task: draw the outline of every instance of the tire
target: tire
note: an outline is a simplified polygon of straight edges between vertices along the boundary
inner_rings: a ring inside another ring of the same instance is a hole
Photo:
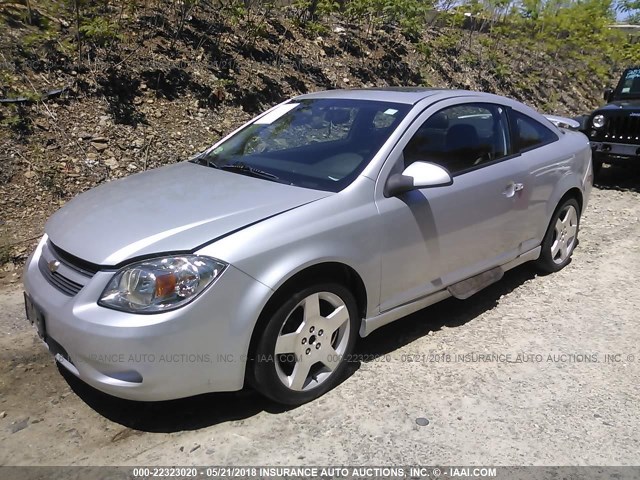
[[[592,163],[592,165],[594,177],[597,177],[602,169],[603,163],[602,161],[593,160]]]
[[[575,198],[570,198],[560,204],[553,215],[541,246],[541,254],[536,263],[540,270],[549,273],[557,272],[566,266],[571,260],[571,256],[578,242],[579,225],[580,215],[580,206]]]
[[[340,383],[346,371],[348,357],[353,352],[359,327],[359,319],[357,305],[353,295],[346,287],[335,283],[320,283],[300,290],[284,301],[267,322],[252,353],[252,375],[254,388],[267,397],[279,403],[289,405],[300,405],[319,397]]]

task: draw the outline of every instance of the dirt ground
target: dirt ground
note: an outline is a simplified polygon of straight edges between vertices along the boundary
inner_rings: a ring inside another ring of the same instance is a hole
[[[382,329],[359,343],[360,352],[383,356],[378,360],[355,365],[349,378],[323,398],[299,408],[284,410],[250,392],[206,395],[178,401],[144,404],[110,398],[82,384],[70,375],[60,373],[24,317],[21,292],[16,285],[0,291],[0,465],[265,465],[380,465],[384,464],[463,465],[638,465],[640,447],[640,297],[637,290],[640,277],[640,170],[606,169],[582,219],[581,242],[570,265],[558,274],[540,277],[527,265],[508,273],[502,281],[464,302],[450,299]]]

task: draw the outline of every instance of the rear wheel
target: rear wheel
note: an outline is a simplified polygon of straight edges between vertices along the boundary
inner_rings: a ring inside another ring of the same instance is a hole
[[[345,373],[348,355],[352,353],[358,332],[358,312],[355,299],[349,290],[340,284],[326,283],[304,288],[290,296],[276,311],[265,326],[253,354],[253,376],[255,387],[264,395],[280,403],[291,405],[298,405],[317,398],[338,384]]]
[[[580,208],[578,202],[573,197],[563,202],[557,209],[553,216],[543,241],[541,253],[537,263],[540,269],[546,272],[555,272],[561,270],[570,262],[572,253],[577,243],[579,228]]]

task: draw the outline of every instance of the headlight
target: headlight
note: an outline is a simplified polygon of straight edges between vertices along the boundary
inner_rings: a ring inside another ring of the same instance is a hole
[[[190,302],[222,274],[227,265],[221,262],[208,257],[193,255],[185,255],[152,259],[129,265],[118,271],[103,292],[98,303],[102,306],[119,310],[135,313],[157,313],[177,308]]]
[[[605,116],[600,114],[593,117],[592,124],[594,128],[602,128],[605,124]]]

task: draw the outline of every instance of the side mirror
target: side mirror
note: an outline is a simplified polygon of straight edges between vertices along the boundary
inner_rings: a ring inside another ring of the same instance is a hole
[[[605,101],[610,102],[613,98],[614,89],[609,87],[604,90],[604,94],[603,96]]]
[[[401,174],[395,174],[390,177],[385,186],[384,194],[388,197],[395,196],[408,191],[423,188],[435,187],[451,185],[453,182],[452,177],[446,169],[434,163],[417,161],[408,166]]]

